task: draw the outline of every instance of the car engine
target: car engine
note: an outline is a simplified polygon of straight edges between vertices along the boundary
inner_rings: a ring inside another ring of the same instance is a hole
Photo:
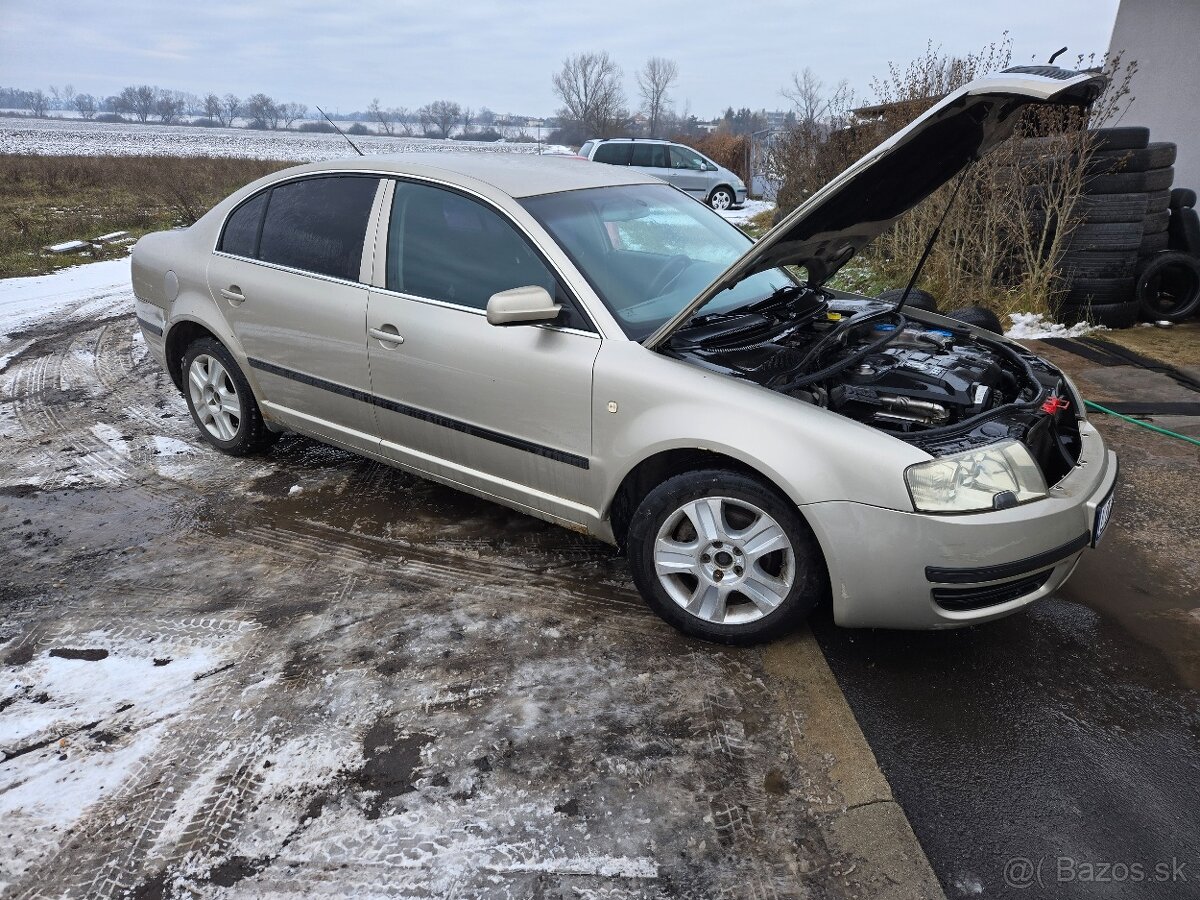
[[[891,304],[867,299],[837,298],[816,289],[798,288],[785,297],[769,299],[748,309],[699,317],[675,335],[668,352],[692,363],[776,390],[884,430],[937,456],[1011,437],[1029,444],[1052,470],[1069,469],[1078,455],[1078,430],[1069,409],[1075,399],[1060,372],[1020,347],[974,335],[966,326],[932,325]]]

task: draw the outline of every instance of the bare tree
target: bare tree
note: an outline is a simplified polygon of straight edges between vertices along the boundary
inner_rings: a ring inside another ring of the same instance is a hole
[[[659,57],[650,57],[636,77],[639,91],[649,123],[649,137],[656,138],[665,115],[669,112],[670,104],[669,90],[678,78],[678,67],[675,61]]]
[[[437,100],[423,107],[417,112],[423,129],[427,134],[432,130],[443,139],[448,138],[454,126],[461,116],[462,112],[460,105],[456,102],[445,100]]]
[[[414,132],[413,114],[411,110],[405,107],[394,107],[389,112],[401,134],[405,136],[412,136]]]
[[[38,89],[29,93],[28,97],[30,110],[35,117],[44,118],[46,116],[50,99],[48,95],[40,89]]]
[[[186,102],[178,93],[168,90],[159,91],[153,106],[153,110],[163,124],[177,124],[186,106]]]
[[[252,127],[273,130],[278,127],[280,115],[278,107],[274,100],[261,92],[247,98],[245,102],[245,113],[252,121]]]
[[[782,95],[792,103],[798,127],[812,129],[829,120],[846,109],[850,101],[848,81],[843,80],[831,92],[826,92],[824,82],[807,66],[801,74],[793,72],[791,84],[781,90]]]
[[[158,89],[147,85],[125,87],[115,100],[116,112],[127,113],[135,117],[140,123],[146,123],[151,115],[155,113],[155,107],[159,94]]]
[[[469,107],[465,107],[462,112],[462,126],[464,134],[469,133],[475,118],[473,109]]]
[[[294,122],[307,116],[308,107],[304,104],[293,102],[280,104],[278,107],[278,112],[283,124],[284,129],[290,129]]]
[[[224,110],[220,98],[214,93],[210,93],[205,96],[203,103],[203,114],[209,119],[222,126],[227,124],[224,118]]]
[[[367,111],[370,117],[378,121],[385,134],[391,135],[394,133],[395,123],[392,117],[392,111],[381,107],[378,98],[374,98],[368,108]]]
[[[73,105],[83,119],[90,120],[96,115],[96,99],[93,95],[85,93],[80,93],[75,95],[72,101]]]
[[[553,76],[554,90],[564,105],[560,116],[579,125],[587,138],[609,136],[609,132],[623,125],[627,117],[624,92],[620,83],[621,69],[606,51],[580,53],[566,58],[560,71]]]
[[[241,114],[242,110],[241,102],[237,96],[231,93],[227,93],[221,100],[221,104],[224,111],[224,118],[223,125],[232,127],[234,120]]]

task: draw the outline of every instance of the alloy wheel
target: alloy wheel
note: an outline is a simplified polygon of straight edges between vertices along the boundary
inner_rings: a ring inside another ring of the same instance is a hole
[[[233,440],[237,435],[242,419],[241,405],[235,384],[220,361],[208,354],[199,354],[191,361],[188,374],[189,393],[193,408],[200,423],[213,438],[225,442]]]
[[[788,597],[796,578],[796,555],[786,532],[769,514],[749,502],[726,497],[704,497],[684,504],[667,517],[656,536],[654,547],[654,570],[668,596],[691,615],[714,624],[743,624],[756,621],[772,613]]]

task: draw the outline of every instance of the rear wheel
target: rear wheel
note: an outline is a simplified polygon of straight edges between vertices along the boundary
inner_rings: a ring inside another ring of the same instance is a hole
[[[229,351],[215,339],[203,338],[190,344],[183,357],[184,393],[189,410],[204,439],[219,450],[237,456],[262,452],[273,443],[277,436],[266,427],[249,385]]]
[[[712,208],[719,211],[729,210],[735,202],[735,198],[732,191],[728,188],[723,186],[715,189],[709,197],[709,203]]]
[[[703,470],[674,476],[650,492],[639,506],[629,527],[628,552],[634,582],[652,609],[672,625],[690,635],[726,643],[749,643],[773,638],[788,632],[806,617],[822,597],[827,583],[823,558],[815,540],[794,505],[753,477],[725,470]]]

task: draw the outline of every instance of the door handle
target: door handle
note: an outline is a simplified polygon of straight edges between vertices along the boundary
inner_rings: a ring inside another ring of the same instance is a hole
[[[230,285],[229,287],[220,290],[221,296],[232,303],[240,303],[244,302],[246,298],[237,285]]]
[[[368,328],[368,334],[383,343],[396,345],[404,343],[404,338],[393,325],[386,324],[379,328]]]

